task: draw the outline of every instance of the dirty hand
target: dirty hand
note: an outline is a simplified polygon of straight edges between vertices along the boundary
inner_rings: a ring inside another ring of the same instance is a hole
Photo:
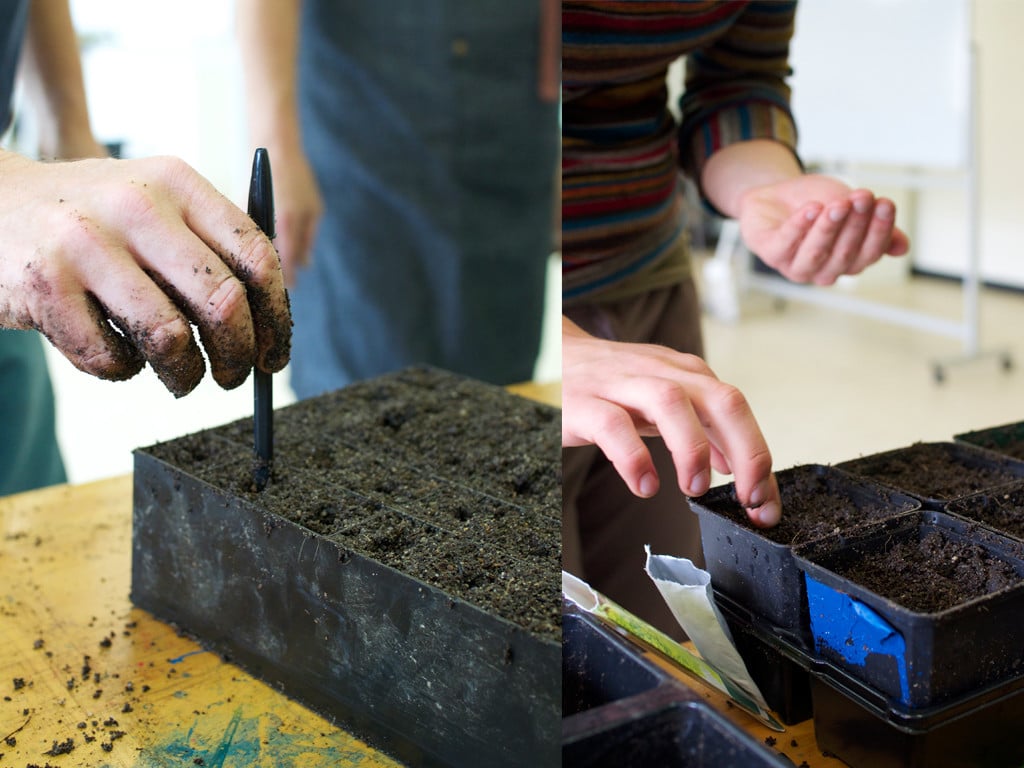
[[[790,179],[751,188],[740,199],[738,216],[742,238],[751,251],[788,278],[797,282],[831,285],[842,275],[856,275],[886,254],[903,256],[909,249],[909,239],[895,224],[896,210],[891,200],[875,197],[871,191],[864,189],[852,190],[840,180],[821,175],[805,174]]]
[[[270,373],[284,368],[290,355],[291,319],[278,258],[273,246],[252,220],[185,163],[173,158],[83,160],[63,163],[39,163],[13,153],[0,152],[0,229],[5,247],[0,253],[0,327],[40,330],[77,368],[104,379],[121,380],[135,375],[148,361],[166,387],[178,397],[190,392],[204,376],[205,364],[189,324],[196,324],[216,382],[226,389],[242,384],[254,365]]]
[[[737,495],[755,525],[772,526],[780,520],[781,506],[778,485],[771,471],[771,454],[744,396],[734,387],[719,380],[701,358],[655,345],[615,342],[592,337],[563,316],[562,349],[562,444],[567,447],[594,444],[601,449],[634,494],[644,498],[656,494],[660,484],[654,465],[641,436],[661,435],[672,455],[681,489],[690,496],[700,496],[709,489],[712,465],[720,473],[733,473]]]

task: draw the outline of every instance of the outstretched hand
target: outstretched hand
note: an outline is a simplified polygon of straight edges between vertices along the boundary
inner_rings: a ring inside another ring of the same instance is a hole
[[[719,380],[702,359],[657,345],[614,342],[592,337],[563,316],[562,351],[563,447],[597,444],[635,495],[648,498],[658,491],[660,481],[649,452],[640,436],[660,435],[671,452],[682,492],[697,497],[709,490],[712,469],[734,475],[737,496],[755,524],[768,527],[778,522],[782,511],[779,490],[772,472],[770,451],[744,396],[738,389]]]
[[[254,365],[270,373],[284,368],[290,355],[291,317],[278,258],[273,245],[251,219],[184,162],[171,158],[40,163],[12,153],[0,153],[0,228],[6,245],[0,255],[0,327],[38,329],[79,369],[105,379],[121,380],[133,376],[148,362],[168,389],[178,397],[190,392],[204,376],[205,362],[190,327],[196,324],[216,382],[226,389],[243,384]]]
[[[807,174],[749,189],[740,199],[738,218],[743,239],[750,250],[786,277],[797,282],[831,285],[842,275],[856,275],[887,254],[896,256],[905,254],[909,248],[909,241],[905,233],[895,226],[895,205],[887,198],[878,198],[869,190],[851,188],[837,179],[821,175]]]

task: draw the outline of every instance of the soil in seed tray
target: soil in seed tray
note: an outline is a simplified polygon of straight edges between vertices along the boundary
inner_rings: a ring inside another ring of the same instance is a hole
[[[1011,564],[991,555],[981,545],[955,540],[934,529],[918,539],[893,543],[877,554],[858,559],[846,566],[834,566],[835,572],[887,598],[909,610],[920,613],[936,613],[1001,590],[1019,582],[1019,578]]]
[[[248,418],[151,447],[145,451],[222,491],[291,521],[350,550],[383,563],[543,637],[561,640],[561,512],[560,411],[513,395],[498,387],[430,368],[411,368],[275,410],[275,458],[270,482],[261,493],[252,486],[252,421]]]
[[[955,506],[950,506],[950,511],[974,521],[988,526],[1015,538],[1024,540],[1024,486],[1007,492],[979,495],[958,501]]]
[[[765,529],[758,528],[751,523],[746,511],[734,496],[718,511],[728,514],[745,527],[755,530],[773,542],[787,546],[793,546],[845,530],[870,520],[879,520],[908,510],[906,499],[895,499],[892,493],[884,489],[855,492],[853,484],[838,483],[836,475],[823,474],[812,465],[795,467],[777,475],[782,503],[782,518],[778,525]]]
[[[1024,459],[1024,424],[1013,424],[981,431],[970,435],[966,442],[1017,459]]]
[[[947,501],[1010,482],[1019,478],[1019,474],[999,465],[965,460],[949,444],[933,443],[916,443],[905,448],[844,463],[843,468],[854,473],[922,497]]]

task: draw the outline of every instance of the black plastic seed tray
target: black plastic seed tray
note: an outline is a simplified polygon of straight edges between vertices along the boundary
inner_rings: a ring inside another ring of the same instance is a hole
[[[1024,478],[1024,460],[1015,459],[969,443],[955,442],[923,442],[839,463],[836,467],[858,476],[864,477],[920,499],[925,508],[941,510],[952,501]],[[929,472],[922,471],[927,463]]]
[[[728,622],[750,672],[770,705],[787,725],[813,718],[817,748],[843,760],[853,768],[930,768],[950,766],[969,768],[1016,768],[1024,763],[1024,738],[1019,737],[1019,724],[1024,716],[1024,675],[980,688],[937,705],[910,707],[814,654],[794,646],[772,632],[770,627],[719,594],[715,599]]]
[[[792,768],[791,762],[763,745],[702,701],[701,697],[640,656],[628,642],[593,619],[570,611],[563,618],[563,680],[562,765],[568,768],[621,768],[625,766],[659,766],[687,768],[719,768],[723,766],[741,766],[753,768]]]
[[[864,521],[855,514],[858,509],[871,510],[864,518],[903,514],[921,507],[917,500],[828,466],[811,464],[794,467],[775,473],[783,495],[783,522],[775,529],[764,531],[754,528],[737,502],[733,483],[716,487],[700,498],[690,500],[691,506],[699,518],[706,567],[716,590],[771,624],[775,633],[799,647],[810,649],[811,643],[803,576],[793,560],[794,541],[778,538],[786,532],[785,500],[789,488],[810,483],[822,491],[823,497],[843,498],[845,507],[854,512],[852,526]]]
[[[424,765],[519,765],[525,753],[535,765],[558,766],[558,643],[544,641],[463,601],[210,486],[146,454],[136,452],[133,532],[132,601],[162,619],[180,626],[202,643],[401,760]]]
[[[795,549],[795,561],[806,577],[811,627],[817,654],[905,706],[924,708],[1009,679],[1024,671],[1024,557],[1021,544],[936,511],[924,511],[865,526],[846,534],[823,539]],[[977,543],[989,557],[1006,563],[1010,574],[1003,585],[989,593],[939,612],[929,613],[916,612],[842,575],[851,564],[873,561],[896,544],[915,544],[934,533],[949,541]]]
[[[913,708],[900,705],[873,688],[832,666],[818,664],[811,675],[815,736],[818,748],[839,758],[854,768],[1017,768],[1024,763],[1024,739],[1021,735],[1021,724],[1024,720],[1024,677],[1018,677],[996,685],[985,687],[940,705]]]
[[[1024,420],[992,427],[961,433],[954,436],[955,441],[986,449],[1019,460],[1024,460]]]
[[[251,486],[252,434],[250,419],[135,451],[131,601],[392,756],[416,766],[559,766],[561,604],[558,591],[559,521],[550,511],[558,490],[557,410],[524,400],[496,387],[440,371],[417,368],[363,383],[275,411],[277,451],[271,484],[258,494]],[[508,435],[495,447],[493,433]]]

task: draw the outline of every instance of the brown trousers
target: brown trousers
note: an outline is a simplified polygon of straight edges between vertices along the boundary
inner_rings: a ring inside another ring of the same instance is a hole
[[[588,582],[594,588],[638,616],[678,639],[686,637],[645,571],[645,544],[650,544],[653,553],[689,558],[700,567],[704,565],[698,522],[678,484],[670,455],[660,438],[646,439],[661,480],[659,494],[647,500],[635,497],[597,447],[563,448],[563,568]],[[657,343],[684,352],[703,355],[698,295],[692,279],[682,284],[621,301],[564,308],[564,314],[590,334],[615,341]]]

